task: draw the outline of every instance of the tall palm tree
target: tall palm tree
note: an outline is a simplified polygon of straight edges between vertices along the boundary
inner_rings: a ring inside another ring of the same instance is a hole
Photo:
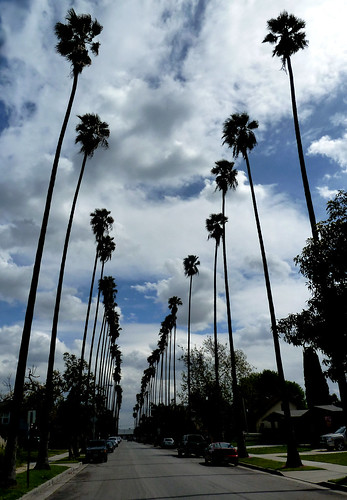
[[[295,91],[294,79],[291,61],[291,56],[309,45],[304,30],[306,23],[302,20],[287,12],[283,11],[278,17],[268,20],[267,27],[269,31],[268,35],[264,38],[263,43],[269,43],[275,46],[272,55],[281,58],[283,70],[288,69],[290,84],[292,107],[296,139],[302,178],[304,190],[312,233],[314,239],[318,241],[318,232],[316,226],[316,220],[310,190],[306,169],[297,110]]]
[[[257,144],[256,138],[253,131],[258,128],[258,122],[249,120],[248,114],[244,112],[240,114],[236,113],[231,115],[224,123],[222,139],[232,150],[233,159],[236,159],[241,154],[246,163],[251,192],[254,213],[261,253],[267,294],[270,316],[277,368],[282,388],[283,406],[286,421],[287,433],[287,467],[298,467],[302,465],[295,443],[294,431],[291,422],[291,417],[289,404],[289,400],[283,367],[274,305],[268,267],[265,249],[258,211],[254,187],[248,154]]]
[[[24,323],[17,367],[11,414],[5,456],[4,484],[9,485],[16,483],[16,451],[17,437],[19,425],[20,409],[23,397],[23,391],[27,359],[39,277],[44,246],[50,210],[57,171],[61,150],[77,87],[78,78],[85,66],[91,65],[88,48],[94,55],[98,55],[99,43],[92,40],[100,34],[103,28],[96,20],[92,20],[90,15],[77,15],[74,9],[70,9],[66,17],[67,25],[59,22],[55,25],[55,33],[58,39],[56,49],[59,54],[67,58],[71,64],[73,80],[70,96],[57,145],[52,168],[41,227],[35,258]]]
[[[227,222],[227,218],[221,213],[217,214],[211,214],[207,220],[206,218],[206,228],[208,232],[208,239],[215,239],[214,267],[214,346],[215,368],[215,373],[216,389],[219,395],[220,384],[219,383],[219,368],[218,349],[217,326],[217,264],[218,250],[223,233],[223,225]]]
[[[237,179],[237,171],[234,167],[234,163],[226,160],[215,161],[215,167],[211,168],[211,173],[215,175],[216,186],[222,193],[222,223],[223,227],[222,236],[223,261],[224,269],[225,294],[227,313],[228,335],[229,339],[231,366],[231,372],[233,396],[236,413],[236,427],[238,452],[240,457],[247,457],[248,455],[246,448],[242,425],[242,415],[243,417],[241,398],[237,377],[235,351],[233,337],[230,299],[228,275],[225,228],[226,221],[225,212],[225,205],[226,195],[229,189],[235,190],[238,184]]]
[[[194,255],[189,255],[183,260],[184,272],[185,276],[189,278],[189,288],[188,311],[188,339],[187,362],[187,378],[188,400],[188,409],[190,409],[190,404],[191,374],[190,352],[191,336],[191,307],[192,287],[192,283],[193,277],[199,273],[198,267],[200,264],[199,258]]]
[[[37,469],[50,469],[48,458],[49,426],[49,414],[53,403],[52,399],[53,393],[53,375],[57,333],[60,306],[67,253],[75,210],[87,159],[92,157],[96,149],[100,146],[104,148],[108,147],[109,128],[107,123],[101,121],[98,115],[90,114],[86,114],[79,117],[81,121],[76,127],[77,134],[75,142],[81,144],[80,152],[83,153],[83,159],[79,176],[71,208],[65,239],[60,268],[54,311],[48,363],[46,383],[46,390],[44,410],[45,414],[43,420],[44,423],[41,437],[38,458],[36,466]],[[83,365],[81,362],[81,372]]]
[[[173,391],[174,395],[173,399],[174,401],[174,405],[176,405],[176,344],[177,322],[177,318],[178,306],[182,305],[182,301],[179,297],[175,296],[172,297],[168,299],[168,306],[171,311],[173,318],[174,337],[173,340]]]

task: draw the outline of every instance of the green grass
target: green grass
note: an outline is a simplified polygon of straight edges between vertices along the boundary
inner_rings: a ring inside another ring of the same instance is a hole
[[[249,453],[254,454],[273,454],[286,453],[287,450],[286,446],[280,445],[279,446],[259,447],[253,447],[248,449]],[[310,451],[312,449],[309,447],[298,447],[298,453]]]
[[[27,488],[27,472],[18,473],[16,477],[17,481],[17,485],[7,489],[0,488],[0,500],[13,500],[17,499],[21,497],[28,492],[49,480],[65,471],[69,467],[55,465],[51,465],[51,470],[43,471],[34,470],[30,470],[29,481],[29,488]]]
[[[341,452],[337,452],[333,453],[329,453],[310,455],[301,455],[301,459],[304,460],[321,462],[330,463],[346,466],[347,466],[347,453]]]
[[[261,458],[259,457],[251,457],[247,458],[243,458],[239,459],[240,464],[244,463],[268,469],[283,471],[294,471],[299,470],[297,471],[308,470],[320,470],[316,467],[307,466],[303,466],[298,468],[285,468],[284,465],[285,465],[283,461],[279,461]]]

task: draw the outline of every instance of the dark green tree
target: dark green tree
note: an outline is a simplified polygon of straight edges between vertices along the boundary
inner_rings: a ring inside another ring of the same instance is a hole
[[[263,43],[269,43],[274,45],[273,54],[281,59],[283,69],[288,70],[290,82],[291,98],[295,132],[303,185],[312,233],[313,238],[317,241],[318,235],[316,225],[316,221],[308,179],[303,151],[297,108],[296,101],[294,79],[291,61],[291,56],[308,46],[308,42],[304,31],[305,25],[304,21],[285,11],[284,11],[276,18],[270,19],[267,23],[267,27],[269,31],[268,35],[264,38]]]
[[[307,404],[309,408],[319,405],[326,405],[331,403],[328,384],[321,367],[317,353],[313,347],[307,346],[304,350],[303,358],[304,374],[306,397]]]
[[[277,368],[280,380],[282,381],[283,402],[287,431],[287,467],[298,467],[302,465],[297,449],[294,431],[291,420],[289,401],[285,379],[281,353],[274,305],[271,285],[265,248],[260,221],[255,193],[248,154],[256,146],[257,142],[253,131],[258,128],[258,122],[249,120],[248,113],[234,113],[224,122],[222,139],[232,150],[232,154],[235,159],[241,154],[246,163],[251,192],[253,206],[262,260],[266,288],[268,301],[271,324]]]
[[[279,321],[279,331],[284,334],[285,340],[295,345],[308,346],[321,350],[326,357],[325,362],[329,368],[327,373],[330,378],[338,383],[345,421],[347,422],[347,387],[345,374],[347,370],[347,314],[345,305],[347,301],[347,263],[346,259],[347,243],[347,192],[339,191],[335,198],[327,203],[328,219],[317,224],[319,239],[309,238],[301,254],[295,258],[295,263],[299,265],[301,274],[306,278],[311,297],[308,302],[308,308],[297,314],[292,314]]]
[[[188,309],[188,356],[187,369],[188,391],[188,409],[190,406],[190,363],[191,325],[191,307],[192,289],[192,285],[193,277],[199,273],[198,267],[200,264],[199,258],[194,255],[189,255],[183,260],[184,272],[185,276],[189,278],[189,286]]]
[[[61,150],[77,87],[78,78],[85,66],[91,65],[88,49],[95,55],[98,55],[99,43],[92,40],[102,32],[102,27],[96,20],[92,20],[90,15],[77,15],[74,9],[70,9],[66,17],[67,23],[65,24],[58,22],[55,26],[55,31],[58,41],[56,49],[59,54],[67,58],[71,64],[73,80],[73,84],[58,141],[52,168],[35,258],[24,323],[17,368],[10,424],[5,454],[5,466],[1,480],[4,485],[9,486],[16,483],[16,449],[20,410],[23,394],[23,389],[29,345],[41,264],[55,182]]]

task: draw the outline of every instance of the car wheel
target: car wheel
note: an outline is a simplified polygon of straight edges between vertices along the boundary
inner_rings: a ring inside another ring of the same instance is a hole
[[[344,450],[344,443],[341,441],[337,441],[335,444],[335,446],[336,450],[340,451]]]

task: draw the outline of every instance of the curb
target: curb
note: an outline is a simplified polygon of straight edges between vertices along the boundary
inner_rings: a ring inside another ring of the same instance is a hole
[[[56,488],[53,489],[56,490],[72,479],[72,477],[82,471],[89,464],[83,464],[82,462],[78,462],[80,463],[76,466],[69,467],[68,469],[57,475],[53,478],[45,482],[39,486],[31,490],[20,498],[21,499],[29,500],[32,499],[37,498],[38,495],[43,493],[44,490],[56,485]],[[47,498],[42,496],[41,498]]]
[[[344,492],[347,492],[347,488],[346,486],[337,484],[338,483],[329,482],[323,481],[325,482],[316,483],[323,487]]]
[[[239,465],[249,469],[258,470],[267,473],[284,477],[284,476],[279,470],[266,468],[250,464],[242,463],[244,462],[239,462]]]

